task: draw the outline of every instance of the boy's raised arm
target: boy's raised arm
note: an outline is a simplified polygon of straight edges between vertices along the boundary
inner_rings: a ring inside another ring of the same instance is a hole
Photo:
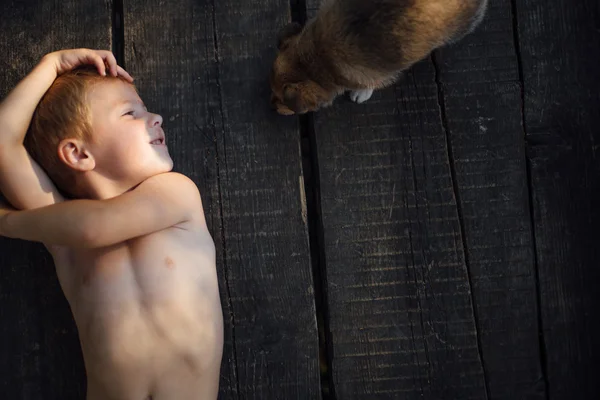
[[[36,106],[57,75],[55,68],[48,59],[43,59],[32,72],[19,83],[0,105],[0,189],[9,202],[18,208],[33,208],[61,201],[61,197],[54,185],[40,167],[29,156],[23,146],[23,141]]]
[[[29,209],[57,203],[64,200],[55,186],[42,169],[28,154],[23,145],[24,139],[36,107],[44,94],[52,84],[58,75],[83,64],[95,64],[100,74],[105,74],[107,67],[113,75],[119,74],[131,79],[127,73],[116,65],[116,61],[111,52],[85,49],[59,51],[45,55],[40,62],[8,95],[0,105],[0,190],[11,204],[19,209]]]
[[[0,236],[40,242],[48,246],[60,246],[94,248],[109,246],[171,227],[186,222],[194,220],[205,224],[200,195],[196,186],[188,177],[175,173],[165,173],[148,179],[129,192],[108,200],[74,200],[31,210],[17,211],[4,207],[0,204]]]

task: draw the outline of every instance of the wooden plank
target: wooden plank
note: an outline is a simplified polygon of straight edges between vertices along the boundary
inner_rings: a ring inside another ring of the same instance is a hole
[[[331,336],[333,381],[338,398],[387,398],[391,397],[433,399],[445,398],[486,399],[485,382],[479,352],[468,277],[464,259],[461,233],[448,158],[445,135],[441,125],[433,64],[428,61],[415,66],[396,87],[376,93],[374,98],[362,105],[339,104],[315,116],[316,140],[319,160]]]
[[[469,268],[490,399],[545,399],[546,394],[540,356],[535,262],[529,202],[518,63],[513,34],[513,18],[510,0],[492,1],[482,26],[455,46],[445,48],[435,54],[442,91],[446,125],[450,142],[465,236]]]
[[[216,242],[221,290],[226,326],[220,398],[293,399],[320,398],[317,333],[306,223],[302,216],[302,173],[297,120],[276,116],[269,104],[268,70],[275,53],[277,27],[285,24],[289,15],[289,2],[270,0],[264,1],[224,0],[216,2],[199,2],[191,0],[172,2],[125,1],[125,38],[126,66],[137,78],[141,94],[150,107],[163,114],[169,144],[178,170],[191,177],[200,187],[210,230]]]
[[[554,400],[567,399],[600,399],[598,376],[600,369],[600,320],[595,317],[600,298],[597,284],[600,280],[600,253],[598,244],[600,220],[600,158],[599,154],[600,132],[597,127],[600,116],[600,79],[598,73],[600,38],[598,31],[600,8],[596,0],[525,0],[516,2],[524,88],[524,110],[533,197],[535,236],[537,251],[542,317],[550,398]]]
[[[337,399],[384,399],[391,398],[422,399],[486,399],[485,379],[479,352],[469,280],[465,263],[458,213],[438,99],[435,70],[431,60],[417,64],[396,87],[377,92],[366,104],[357,105],[341,99],[332,107],[314,115],[315,142],[318,157],[326,271],[332,380]],[[307,8],[309,17],[315,14],[319,1],[308,1]]]
[[[0,362],[0,390],[5,398],[29,400],[40,399],[68,399],[83,398],[85,389],[85,373],[76,328],[67,303],[61,291],[50,256],[41,245],[0,238]],[[0,58],[0,96],[4,97],[38,62],[44,54],[62,48],[85,47],[111,49],[111,11],[104,2],[84,3],[72,0],[60,1],[41,1],[37,0],[9,1],[0,2],[0,50],[4,56]]]

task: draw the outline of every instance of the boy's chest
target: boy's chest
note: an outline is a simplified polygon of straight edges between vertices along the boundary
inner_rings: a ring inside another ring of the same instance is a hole
[[[124,301],[135,298],[171,298],[175,292],[183,290],[192,283],[215,279],[215,254],[213,241],[208,232],[196,234],[175,228],[140,237],[111,247],[99,249],[79,249],[67,251],[67,255],[56,260],[57,272],[66,296],[74,299],[94,301]]]

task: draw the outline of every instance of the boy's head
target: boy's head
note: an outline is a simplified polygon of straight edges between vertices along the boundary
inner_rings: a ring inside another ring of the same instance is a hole
[[[150,176],[172,169],[172,161],[166,148],[161,117],[146,110],[133,85],[121,77],[100,76],[94,66],[84,66],[59,76],[42,98],[36,109],[24,144],[33,159],[37,161],[61,191],[74,198],[91,197],[100,190],[89,186],[103,182],[133,186]],[[94,179],[85,179],[93,175]]]

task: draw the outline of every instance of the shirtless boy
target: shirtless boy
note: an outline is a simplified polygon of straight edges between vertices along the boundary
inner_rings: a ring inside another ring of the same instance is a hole
[[[0,206],[0,236],[42,242],[53,257],[61,287],[69,303],[78,329],[87,375],[87,400],[177,400],[217,398],[223,339],[222,313],[217,280],[214,243],[207,229],[199,191],[190,179],[171,171],[173,164],[166,147],[161,117],[146,110],[133,85],[131,76],[119,66],[111,52],[85,49],[51,52],[19,83],[0,105],[0,190],[14,207]]]

